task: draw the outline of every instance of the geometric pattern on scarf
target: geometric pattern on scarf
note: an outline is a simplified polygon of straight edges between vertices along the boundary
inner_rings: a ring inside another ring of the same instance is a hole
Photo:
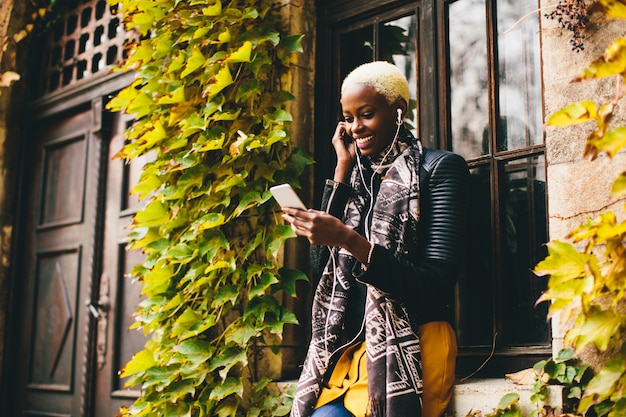
[[[371,285],[367,285],[367,291],[363,332],[366,344],[369,400],[367,415],[379,417],[421,416],[422,377],[420,347],[415,324],[411,320],[402,304]],[[312,337],[295,394],[291,413],[291,417],[308,417],[312,412],[333,359],[339,358],[343,348],[354,342],[340,346],[341,336],[349,291],[355,280],[352,270],[358,262],[348,251],[332,247],[331,255],[318,284],[313,300],[312,313]],[[403,138],[398,141],[403,145],[393,156],[393,161],[381,182],[374,206],[371,211],[371,234],[369,238],[372,243],[401,254],[414,253],[417,246],[416,229],[419,218],[419,170],[422,152],[420,144],[407,131],[403,131]],[[364,163],[359,173],[355,167],[352,177],[353,194],[346,207],[344,218],[346,224],[355,229],[362,228],[361,221],[370,215],[369,184],[364,184],[362,179],[374,177],[371,163]]]

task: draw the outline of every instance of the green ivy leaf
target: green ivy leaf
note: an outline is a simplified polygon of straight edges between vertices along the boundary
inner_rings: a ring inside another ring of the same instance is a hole
[[[277,225],[273,232],[269,237],[268,242],[266,249],[268,255],[272,257],[277,256],[278,252],[282,247],[286,239],[297,236],[296,235],[289,225]]]
[[[516,405],[519,401],[519,394],[515,393],[506,393],[500,400],[497,407],[499,409],[505,409],[509,408],[514,405]]]
[[[246,350],[239,347],[230,347],[214,358],[210,363],[208,369],[212,371],[219,369],[219,374],[223,381],[227,379],[228,373],[230,369],[236,366],[246,366],[248,362]]]
[[[598,374],[593,377],[587,386],[587,387],[579,405],[579,412],[585,415],[591,406],[601,403],[609,397],[615,385],[626,371],[624,360],[619,359],[617,360],[608,360]]]
[[[200,322],[201,315],[195,312],[192,308],[188,307],[184,311],[175,321],[172,326],[171,335],[173,337],[177,337],[190,329],[195,326]]]
[[[210,399],[218,401],[226,397],[234,394],[240,396],[243,394],[243,384],[241,378],[229,377],[213,389],[210,395]]]
[[[233,305],[235,305],[237,301],[239,294],[238,289],[231,285],[223,286],[219,288],[217,293],[211,304],[211,307],[214,308],[220,307],[229,301]]]
[[[571,348],[565,348],[558,351],[556,356],[554,360],[557,362],[565,362],[569,360],[573,359],[575,354],[573,349]]]
[[[281,268],[279,271],[281,287],[286,293],[293,297],[296,297],[296,285],[297,281],[308,281],[308,277],[301,271],[296,269],[286,268]]]

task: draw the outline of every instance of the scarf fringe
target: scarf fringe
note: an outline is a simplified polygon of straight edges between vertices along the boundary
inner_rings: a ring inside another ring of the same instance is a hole
[[[368,417],[386,417],[386,401],[371,397],[369,397],[367,410],[365,416]]]

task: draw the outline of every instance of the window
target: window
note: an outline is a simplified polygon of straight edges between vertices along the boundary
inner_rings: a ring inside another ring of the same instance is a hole
[[[544,244],[547,240],[545,157],[541,86],[538,0],[442,0],[400,1],[383,0],[372,2],[318,0],[318,38],[315,151],[316,162],[316,201],[320,198],[322,181],[331,175],[335,161],[330,138],[340,115],[338,90],[343,77],[357,65],[373,60],[389,60],[404,70],[411,85],[411,123],[425,146],[445,148],[463,155],[468,162],[472,176],[472,203],[465,265],[459,278],[456,329],[459,341],[458,377],[463,377],[480,368],[479,376],[502,375],[528,366],[550,354],[550,339],[546,304],[534,306],[544,283],[532,274],[531,269],[545,254]]]
[[[500,363],[509,363],[512,368],[528,366],[536,360],[531,353],[545,354],[550,341],[546,302],[535,307],[543,282],[530,271],[545,254],[543,245],[547,240],[545,154],[542,126],[543,115],[541,90],[538,4],[536,0],[507,0],[495,2],[483,0],[458,0],[446,2],[444,10],[446,33],[449,108],[447,127],[452,149],[464,156],[470,165],[472,177],[470,230],[465,267],[459,281],[457,312],[457,333],[461,350],[460,369],[468,373],[478,365],[480,354],[486,357],[493,347],[496,353],[492,366],[486,366],[485,373],[501,371]]]

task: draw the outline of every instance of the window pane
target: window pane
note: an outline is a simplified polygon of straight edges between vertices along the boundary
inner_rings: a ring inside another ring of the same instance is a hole
[[[487,132],[489,109],[487,77],[487,60],[485,6],[484,0],[460,0],[448,6],[450,77],[450,105],[451,127],[453,150],[468,159],[488,153]]]
[[[384,23],[380,28],[379,41],[379,50],[378,59],[387,61],[393,63],[401,69],[409,82],[410,96],[409,110],[405,118],[413,122],[413,127],[418,128],[415,124],[417,120],[417,87],[418,83],[417,78],[417,54],[416,47],[419,42],[417,39],[417,20],[415,15],[411,15]]]
[[[501,228],[503,230],[500,244],[502,268],[502,341],[505,346],[517,346],[533,344],[547,344],[549,340],[547,317],[547,302],[534,307],[536,302],[545,286],[545,278],[538,278],[531,271],[537,262],[545,257],[545,244],[547,239],[546,204],[545,155],[540,155],[509,162],[504,164],[504,179],[501,192],[502,213]]]
[[[492,342],[494,328],[493,323],[493,288],[491,228],[490,185],[490,178],[488,164],[471,170],[469,224],[469,232],[466,246],[465,263],[459,278],[458,285],[457,320],[456,326],[459,343],[462,347],[477,346],[489,346]]]
[[[340,83],[350,71],[359,65],[368,62],[373,61],[374,57],[374,42],[373,35],[374,31],[372,25],[368,25],[363,27],[340,34],[339,56],[340,64]]]
[[[543,143],[542,126],[542,107],[540,71],[539,16],[537,0],[506,0],[497,2],[498,30],[500,124],[498,128],[497,151],[512,150]],[[532,11],[536,11],[528,16],[523,17]]]

